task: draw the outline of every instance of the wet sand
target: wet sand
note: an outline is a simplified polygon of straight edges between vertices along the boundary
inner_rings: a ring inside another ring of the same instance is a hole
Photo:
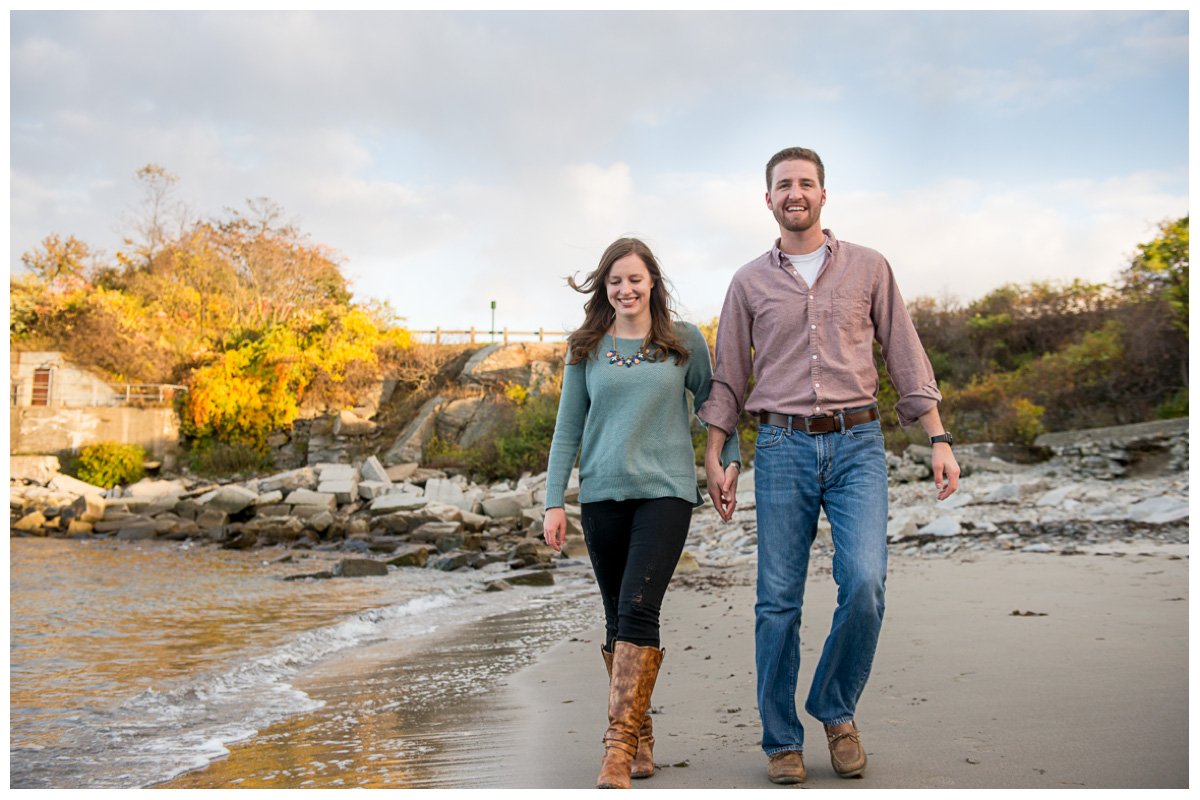
[[[1120,542],[1088,549],[1082,556],[989,551],[957,559],[891,559],[885,623],[872,675],[856,717],[870,761],[864,778],[845,781],[832,772],[820,724],[800,711],[806,732],[807,787],[846,789],[917,788],[1186,788],[1188,784],[1188,546]],[[632,785],[643,789],[778,788],[767,781],[755,695],[753,631],[753,571],[744,569],[708,573],[669,590],[663,614],[666,657],[654,697],[657,775]],[[607,681],[598,650],[603,636],[598,626],[576,641],[561,644],[509,683],[505,703],[520,714],[524,741],[514,766],[515,786],[543,788],[593,787],[602,749]],[[799,703],[801,707],[834,608],[835,590],[827,561],[815,562],[806,596]]]
[[[1079,555],[990,551],[949,559],[891,558],[886,618],[872,676],[859,707],[858,720],[870,761],[863,779],[839,780],[830,767],[820,724],[806,716],[808,788],[1187,788],[1188,774],[1188,547],[1147,542],[1098,545]],[[295,683],[325,706],[277,725],[232,748],[228,757],[165,784],[161,788],[390,788],[591,789],[602,750],[607,682],[600,651],[599,601],[569,623],[553,608],[507,614],[397,645],[364,649],[353,658],[319,668]],[[752,567],[675,578],[663,611],[666,657],[654,697],[657,775],[633,783],[634,789],[780,789],[766,780],[755,694]],[[803,701],[832,613],[836,593],[827,556],[813,559],[806,599],[799,704]],[[427,676],[448,673],[465,677],[452,691],[430,682]],[[546,652],[533,640],[553,626],[559,641]]]

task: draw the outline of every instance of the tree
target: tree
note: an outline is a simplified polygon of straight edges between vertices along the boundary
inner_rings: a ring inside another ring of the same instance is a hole
[[[189,214],[185,205],[174,198],[175,187],[179,180],[177,175],[154,163],[150,163],[137,170],[136,179],[141,187],[143,196],[134,215],[122,214],[122,220],[134,235],[125,237],[125,244],[133,248],[133,253],[118,253],[118,259],[127,266],[139,263],[144,266],[150,264],[167,243],[175,238],[168,230],[172,227],[177,227],[180,236],[187,226]]]
[[[90,249],[86,244],[70,235],[65,242],[57,233],[52,233],[44,238],[39,248],[27,252],[22,255],[21,260],[25,267],[45,284],[49,285],[71,278],[81,278],[88,268],[88,261],[92,255]]]
[[[1175,313],[1175,323],[1187,336],[1188,330],[1189,296],[1189,216],[1174,221],[1166,220],[1159,224],[1160,235],[1151,242],[1141,244],[1129,267],[1123,274],[1126,289],[1138,295],[1162,294]]]

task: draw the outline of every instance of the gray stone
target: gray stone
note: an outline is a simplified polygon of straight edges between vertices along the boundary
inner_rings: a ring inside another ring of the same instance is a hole
[[[424,450],[435,430],[437,412],[447,399],[439,395],[430,399],[422,406],[417,415],[401,433],[383,457],[385,463],[395,464],[421,461],[424,456]]]
[[[482,501],[483,513],[492,518],[517,517],[521,514],[522,509],[532,506],[532,496],[530,492],[521,490],[502,493]]]
[[[485,586],[485,592],[493,592],[510,590],[514,587],[506,580],[502,579],[499,579],[488,582]]]
[[[195,521],[198,527],[202,529],[207,529],[216,526],[226,525],[229,521],[229,514],[218,509],[211,508],[207,508],[197,516]]]
[[[259,493],[266,493],[278,490],[288,492],[300,489],[314,489],[318,483],[316,473],[311,467],[304,467],[274,475],[259,481],[258,487]]]
[[[426,498],[408,492],[401,491],[390,493],[377,498],[372,501],[369,508],[372,515],[381,515],[404,510],[411,510],[423,507],[427,502]]]
[[[358,472],[353,466],[346,464],[332,463],[314,464],[314,470],[318,473],[319,479],[319,483],[324,483],[334,481],[356,481],[358,478]]]
[[[959,491],[944,500],[936,501],[935,506],[940,510],[945,511],[966,506],[974,502],[974,498],[970,493]]]
[[[470,502],[465,500],[463,489],[455,480],[443,478],[431,478],[426,483],[424,490],[424,496],[432,503],[439,503],[469,510]]]
[[[297,505],[290,507],[290,516],[303,520],[308,520],[315,516],[324,513],[332,513],[333,510],[327,505]]]
[[[63,474],[57,474],[48,482],[48,488],[57,491],[68,492],[75,495],[97,494],[102,495],[105,490],[101,487],[96,486]]]
[[[983,497],[982,502],[989,503],[996,503],[1019,497],[1022,493],[1021,488],[1017,484],[1007,483],[996,487],[992,489]]]
[[[77,521],[85,523],[95,523],[104,519],[106,506],[104,498],[97,494],[79,495],[62,513],[60,517],[60,524],[66,525],[73,521]]]
[[[116,538],[120,540],[137,540],[152,539],[156,537],[157,533],[156,526],[152,523],[144,523],[146,524],[134,525],[125,527],[117,532]]]
[[[393,484],[389,481],[386,482],[374,480],[363,480],[357,484],[358,492],[359,497],[364,500],[371,500],[389,493],[393,490]]]
[[[338,562],[333,571],[334,577],[351,577],[382,576],[388,573],[387,564],[371,559],[347,558]]]
[[[950,517],[941,517],[926,525],[920,528],[918,533],[922,535],[930,535],[938,537],[952,537],[960,534],[962,530],[960,524],[954,519]]]
[[[410,539],[416,542],[436,543],[445,537],[461,533],[462,529],[461,523],[455,522],[428,522],[416,528],[410,535]]]
[[[274,505],[265,505],[259,506],[256,510],[256,516],[261,517],[283,517],[288,516],[291,512],[292,507],[286,504],[276,504]]]
[[[1022,552],[1035,553],[1046,553],[1053,552],[1053,548],[1046,544],[1039,543],[1037,544],[1033,544],[1026,546],[1021,549]]]
[[[389,476],[387,471],[375,455],[370,455],[363,463],[360,470],[362,481],[373,481],[390,485],[393,481]]]
[[[918,537],[919,533],[918,528],[914,520],[908,516],[900,516],[889,521],[887,528],[887,540],[890,542],[899,542]]]
[[[318,492],[332,494],[336,499],[339,504],[346,504],[358,498],[358,483],[354,480],[325,480],[323,477],[318,486]]]
[[[294,506],[317,506],[332,512],[336,510],[337,499],[335,495],[330,493],[315,492],[307,489],[296,489],[289,493],[285,499],[288,504]]]
[[[1143,500],[1131,505],[1128,512],[1129,519],[1144,521],[1159,514],[1172,514],[1181,510],[1187,511],[1188,505],[1187,501],[1166,495]]]
[[[222,547],[229,549],[233,549],[242,550],[252,548],[258,544],[259,537],[257,531],[246,529],[235,529],[227,536],[222,543]]]
[[[1045,493],[1036,503],[1037,507],[1058,506],[1072,494],[1078,491],[1080,487],[1076,484],[1072,484],[1063,486]]]
[[[458,531],[441,536],[436,542],[436,547],[440,553],[447,553],[454,550],[463,548],[464,544],[464,536],[462,532]]]
[[[253,504],[259,507],[270,505],[279,504],[283,502],[283,495],[282,490],[277,489],[266,493],[259,494]]]
[[[430,568],[442,571],[450,571],[468,566],[471,560],[472,554],[460,551],[456,551],[445,554],[429,563]]]
[[[483,530],[489,520],[486,516],[466,511],[462,511],[461,519],[464,529],[471,531],[478,532]]]
[[[227,485],[219,488],[211,499],[205,503],[205,508],[223,511],[228,514],[235,514],[254,504],[258,498],[259,494],[243,487],[234,485]]]

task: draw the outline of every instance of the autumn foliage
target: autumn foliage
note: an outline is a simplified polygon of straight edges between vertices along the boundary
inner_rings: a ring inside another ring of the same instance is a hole
[[[192,219],[173,196],[177,178],[154,164],[137,171],[145,195],[135,218],[124,220],[129,233],[122,250],[106,262],[73,237],[51,234],[23,258],[28,273],[12,280],[10,291],[10,338],[15,348],[61,350],[75,363],[104,372],[115,382],[184,384],[187,388],[180,406],[183,433],[199,440],[264,447],[269,432],[290,427],[306,394],[315,393],[329,404],[353,404],[354,393],[412,344],[406,329],[386,305],[355,303],[342,272],[342,258],[330,247],[310,241],[272,202],[259,198],[216,219]]]

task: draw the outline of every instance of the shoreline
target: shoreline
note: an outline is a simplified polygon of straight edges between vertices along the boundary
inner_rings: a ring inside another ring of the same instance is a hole
[[[858,723],[870,761],[864,778],[844,781],[832,772],[820,724],[802,712],[803,699],[834,607],[835,593],[827,559],[813,562],[806,596],[798,702],[806,733],[807,788],[1186,788],[1188,784],[1188,545],[1136,541],[1108,543],[1076,556],[992,551],[949,560],[893,557],[889,566],[888,609],[872,675],[859,706]],[[779,788],[767,781],[755,695],[753,641],[753,571],[744,567],[727,571],[719,581],[697,579],[690,588],[672,585],[663,608],[663,644],[667,651],[654,696],[657,773],[632,785],[634,789]],[[504,698],[518,713],[527,738],[516,765],[517,787],[582,789],[593,787],[602,751],[607,684],[599,654],[600,626],[579,641],[560,644],[513,678]]]

